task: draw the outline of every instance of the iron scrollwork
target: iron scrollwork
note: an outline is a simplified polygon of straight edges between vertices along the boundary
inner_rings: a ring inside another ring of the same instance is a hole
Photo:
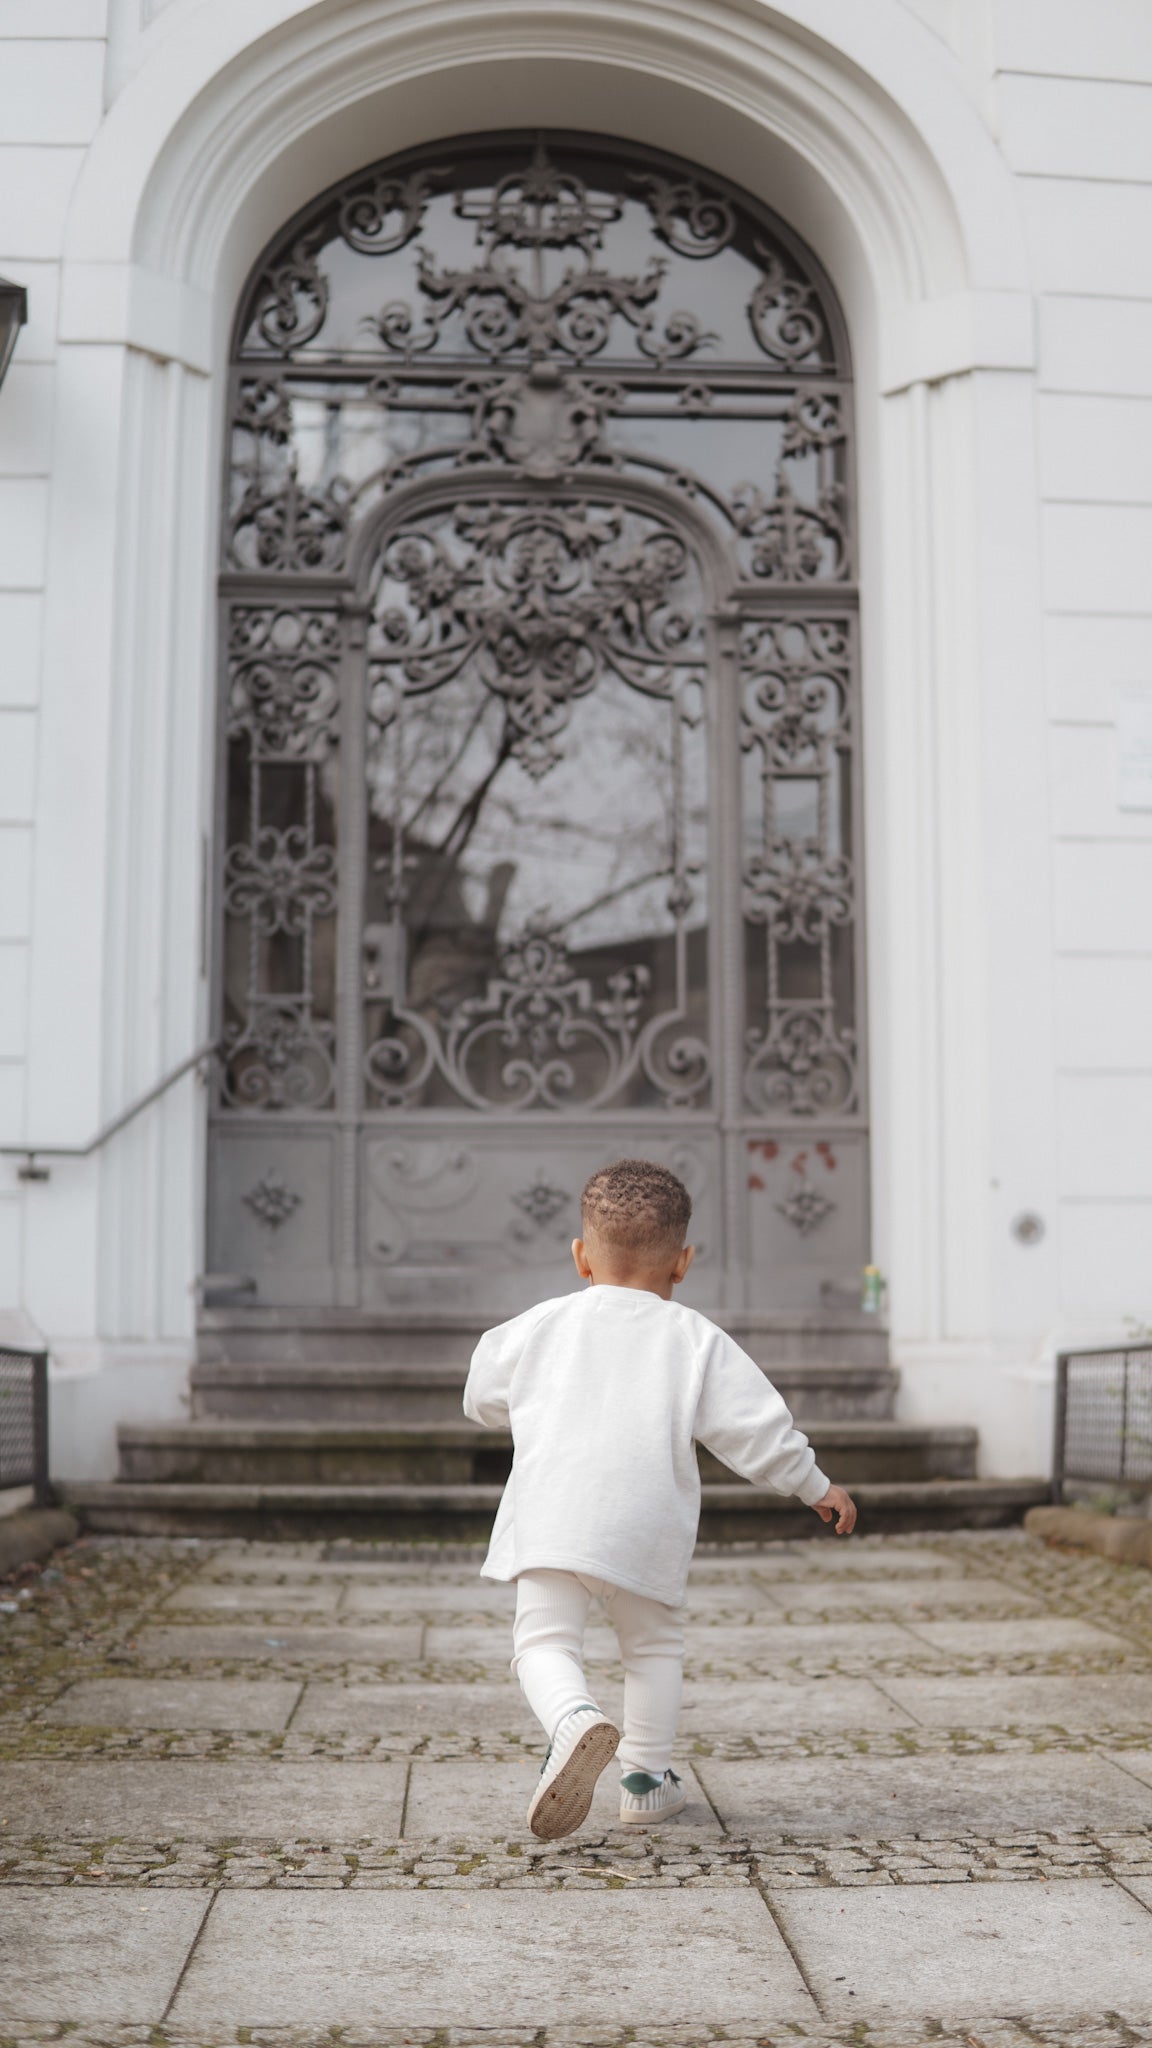
[[[310,918],[334,915],[336,908],[337,867],[334,847],[309,844],[305,826],[295,825],[282,830],[273,826],[259,827],[253,840],[229,847],[224,869],[224,903],[227,914],[252,920],[254,930],[264,938],[282,932],[298,936],[306,931]]]
[[[776,582],[806,582],[843,576],[846,563],[846,538],[840,487],[830,484],[813,504],[799,500],[786,473],[781,469],[771,499],[754,486],[741,486],[732,503],[736,530],[751,541],[750,566],[755,577]]]
[[[460,388],[465,395],[475,390],[476,402],[473,418],[474,442],[460,453],[465,460],[504,462],[526,476],[544,479],[557,477],[581,463],[610,461],[600,445],[607,410],[619,399],[619,387],[565,374],[550,366],[538,366],[526,375],[476,379]]]
[[[482,685],[505,702],[512,731],[511,752],[536,779],[554,766],[573,702],[593,689],[605,666],[615,669],[632,687],[654,696],[668,696],[684,667],[699,671],[702,661],[699,624],[676,598],[689,566],[685,544],[674,531],[655,521],[627,521],[619,508],[585,502],[548,504],[489,501],[455,507],[445,529],[428,522],[404,527],[382,553],[381,582],[403,591],[404,603],[377,612],[376,625],[377,674],[411,693],[435,689],[471,665]]]
[[[330,303],[328,279],[317,258],[321,242],[315,231],[301,236],[262,277],[251,317],[262,340],[275,353],[286,355],[307,345],[321,332]]]
[[[409,242],[421,226],[433,183],[426,171],[417,171],[406,177],[396,177],[386,173],[372,175],[365,182],[356,184],[341,197],[337,214],[337,228],[342,240],[358,254],[379,257],[395,253]]]
[[[350,488],[340,479],[331,480],[323,489],[308,489],[299,483],[294,465],[283,479],[269,482],[257,477],[246,486],[231,522],[230,554],[235,566],[282,574],[327,573],[340,569],[344,562],[350,513]]]
[[[228,734],[231,741],[247,740],[255,756],[323,760],[335,743],[339,698],[336,668],[341,645],[339,615],[332,610],[286,605],[235,606],[230,619],[229,652]]]
[[[632,185],[645,194],[655,232],[678,254],[696,260],[703,260],[717,255],[731,244],[737,229],[736,213],[731,201],[718,191],[705,188],[694,178],[670,179],[651,173],[633,175]]]
[[[463,1001],[438,1025],[399,1003],[389,1003],[388,1028],[368,1048],[365,1073],[382,1102],[401,1107],[418,1100],[432,1072],[439,1071],[457,1099],[477,1110],[514,1112],[531,1108],[596,1110],[613,1101],[638,1068],[669,1107],[693,1105],[707,1088],[711,1068],[706,1044],[677,1027],[680,1016],[643,1018],[650,981],[644,966],[627,967],[609,976],[603,994],[574,970],[566,948],[552,932],[537,926],[511,941],[500,955],[498,975],[489,980],[482,996]]]
[[[826,322],[812,284],[788,272],[780,253],[760,239],[755,247],[763,273],[749,303],[749,319],[755,338],[766,355],[781,365],[794,366],[814,357],[823,357],[826,340]]]
[[[341,878],[335,771],[341,728],[343,621],[332,597],[369,519],[381,530],[365,656],[370,752],[391,749],[393,806],[374,898],[342,907],[364,930],[365,1101],[369,1108],[591,1110],[638,1103],[697,1109],[712,1100],[702,1010],[706,868],[685,838],[684,750],[698,744],[708,662],[705,602],[678,505],[712,526],[740,625],[740,729],[745,753],[745,1102],[750,1115],[782,1122],[859,1117],[864,1093],[856,1033],[859,810],[852,796],[856,730],[847,367],[838,315],[818,272],[779,223],[725,184],[641,151],[538,137],[424,152],[358,174],[284,231],[242,310],[232,413],[235,460],[225,564],[246,579],[231,607],[227,712],[234,808],[222,874],[228,993],[223,1101],[231,1108],[331,1110],[336,1100],[335,934]],[[427,824],[435,778],[414,795],[412,748],[464,748],[475,730],[492,735],[492,775],[522,773],[546,801],[592,699],[612,686],[648,706],[669,830],[650,863],[674,962],[658,969],[650,942],[589,947],[567,914],[475,915],[470,969],[442,986],[429,895],[465,886]]]
[[[504,758],[541,784],[561,763],[575,706],[614,674],[629,690],[666,707],[671,844],[646,880],[661,883],[673,934],[673,1003],[653,1006],[652,966],[645,960],[618,959],[595,979],[574,962],[567,931],[543,913],[503,940],[480,990],[432,1010],[409,999],[405,928],[413,854],[405,849],[399,818],[405,799],[398,779],[392,797],[390,920],[368,934],[367,997],[376,1022],[366,1051],[365,1074],[374,1099],[391,1106],[413,1106],[438,1086],[475,1109],[591,1109],[610,1104],[633,1086],[670,1106],[690,1106],[707,1097],[710,1057],[699,1032],[688,1026],[688,935],[696,882],[684,845],[682,752],[686,734],[695,732],[707,650],[696,602],[696,572],[683,538],[656,517],[589,499],[560,502],[498,498],[454,505],[401,529],[382,551],[378,603],[369,629],[370,703],[376,731],[404,755],[410,707],[461,680],[473,705],[486,692],[499,712],[502,733],[493,773]]]
[[[285,357],[313,342],[322,331],[330,309],[331,295],[328,274],[318,259],[327,242],[328,221],[323,220],[296,236],[257,281],[248,320],[268,350]],[[333,227],[336,236],[360,255],[381,257],[399,251],[421,227],[432,181],[422,171],[403,178],[377,174],[355,181],[338,199]]]
[[[331,966],[339,880],[328,770],[338,739],[341,624],[338,612],[318,607],[255,604],[234,606],[229,629],[228,737],[233,770],[228,842],[223,853],[222,904],[225,922],[226,1014],[222,1036],[221,1099],[229,1107],[266,1111],[325,1107],[333,1100],[335,1039]],[[279,822],[286,802],[293,822]]]
[[[238,378],[233,414],[236,482],[226,556],[231,567],[289,576],[330,575],[343,570],[353,529],[389,491],[454,465],[492,462],[544,480],[587,464],[657,475],[669,488],[708,503],[737,540],[748,575],[774,583],[844,580],[851,572],[846,490],[846,426],[834,324],[818,283],[791,249],[728,190],[682,169],[612,165],[585,146],[536,144],[464,154],[464,164],[429,162],[363,174],[325,203],[315,221],[291,231],[264,271],[245,312],[242,362],[264,370]],[[409,248],[406,297],[367,297],[378,261]],[[651,422],[675,417],[695,421],[696,462],[665,453]],[[379,466],[365,476],[363,408],[378,407],[381,423]],[[749,467],[733,478],[716,431],[737,423]],[[470,252],[439,246],[448,206],[473,238]],[[733,267],[715,296],[696,283],[718,257]],[[363,260],[362,284],[349,277],[347,251]],[[325,385],[323,434],[317,432],[321,385]]]
[[[525,168],[499,179],[489,195],[459,196],[457,214],[476,223],[479,261],[470,268],[439,267],[426,248],[419,251],[417,285],[424,304],[423,325],[406,300],[384,306],[375,327],[384,348],[408,359],[436,350],[453,319],[461,319],[468,344],[478,353],[497,359],[522,351],[536,359],[561,354],[580,362],[603,351],[619,318],[633,330],[640,353],[657,363],[691,356],[713,339],[690,312],[673,312],[659,330],[654,308],[661,293],[665,265],[654,257],[642,274],[618,274],[596,263],[605,228],[621,217],[620,201],[594,197],[580,179],[560,169],[539,146]],[[510,252],[532,255],[555,249],[578,251],[578,260],[549,285],[543,281],[538,264],[517,265]]]
[[[769,926],[775,943],[820,946],[829,925],[849,925],[854,911],[852,864],[845,857],[829,855],[818,840],[778,837],[748,858],[745,868],[746,915],[751,923]]]
[[[229,1107],[276,1111],[326,1107],[333,1097],[335,1036],[333,1025],[315,1017],[310,1000],[282,1001],[255,994],[250,1001],[246,1019],[227,1023],[223,1033],[222,1098]]]
[[[804,1119],[855,1110],[859,1100],[854,971],[855,867],[851,849],[851,770],[854,700],[851,624],[848,620],[786,616],[748,623],[742,634],[742,744],[758,766],[757,837],[744,862],[744,911],[750,949],[750,991],[758,989],[764,1014],[747,1019],[745,1091],[750,1105],[767,1113]]]

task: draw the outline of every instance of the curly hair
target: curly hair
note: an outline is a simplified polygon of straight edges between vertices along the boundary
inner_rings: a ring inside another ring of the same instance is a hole
[[[602,1244],[634,1255],[678,1250],[684,1243],[692,1211],[691,1199],[685,1185],[673,1172],[654,1162],[641,1159],[622,1159],[594,1173],[581,1194],[582,1227],[585,1235],[591,1233]]]

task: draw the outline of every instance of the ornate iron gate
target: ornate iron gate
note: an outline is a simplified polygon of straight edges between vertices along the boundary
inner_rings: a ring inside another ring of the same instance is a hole
[[[580,1182],[604,1158],[636,1150],[674,1162],[697,1198],[699,1304],[772,1316],[843,1301],[868,1253],[860,890],[859,727],[847,343],[833,294],[811,256],[776,218],[720,181],[627,145],[553,135],[471,140],[369,169],[315,203],[278,238],[247,290],[236,333],[224,553],[218,998],[225,1055],[211,1134],[209,1264],[253,1279],[260,1304],[507,1313],[571,1278],[566,1251]]]

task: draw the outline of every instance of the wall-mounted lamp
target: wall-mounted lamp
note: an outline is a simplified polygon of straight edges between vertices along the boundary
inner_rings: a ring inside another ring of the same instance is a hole
[[[0,384],[2,384],[14,351],[20,327],[27,322],[27,292],[23,286],[0,278]]]

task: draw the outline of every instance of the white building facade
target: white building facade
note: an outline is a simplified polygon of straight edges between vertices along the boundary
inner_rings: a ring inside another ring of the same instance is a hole
[[[0,273],[27,286],[31,313],[0,395],[0,1144],[75,1147],[221,1031],[222,703],[218,584],[249,607],[269,595],[227,551],[222,490],[241,302],[289,222],[373,165],[451,165],[466,137],[649,169],[735,207],[767,276],[781,248],[844,331],[845,353],[821,365],[829,390],[850,362],[854,459],[834,484],[852,517],[852,628],[859,619],[854,908],[860,943],[852,1039],[867,1079],[842,1113],[758,1136],[748,1094],[677,1100],[699,1155],[707,1226],[752,1308],[757,1274],[802,1263],[828,1221],[759,1241],[742,1207],[745,1152],[786,1171],[815,1129],[863,1164],[853,1224],[823,1276],[830,1301],[871,1261],[884,1271],[902,1418],[976,1423],[988,1476],[1047,1469],[1054,1353],[1065,1343],[1113,1338],[1152,1309],[1152,579],[1152,15],[1141,0],[792,0],[601,0],[407,5],[407,0],[2,0],[0,21]],[[0,1158],[0,1302],[26,1314],[52,1346],[54,1464],[64,1477],[110,1474],[115,1421],[179,1416],[206,1275],[224,1272],[241,1226],[277,1250],[255,1296],[292,1308],[292,1243],[225,1208],[209,1140],[220,1080],[189,1073],[97,1153],[29,1179],[18,1152]],[[384,1257],[358,1136],[420,1160],[459,1159],[468,1130],[384,1088],[365,1119],[331,1110],[349,1159],[322,1196],[361,1251],[309,1303],[384,1314],[417,1298],[369,1272]],[[714,958],[700,976],[723,1084],[748,1037]],[[546,1224],[558,1142],[538,1101],[520,1155]],[[286,1139],[256,1136],[231,1197],[246,1203],[262,1172],[294,1199]],[[620,1111],[607,1148],[662,1144],[639,1095]],[[341,617],[355,612],[352,571],[315,588]],[[657,498],[618,485],[619,520],[656,518]],[[745,575],[755,626],[773,595],[764,561]],[[542,504],[552,471],[520,453],[518,477]],[[697,603],[724,631],[734,600],[715,587]],[[514,1187],[482,1165],[480,1207]],[[721,907],[730,880],[714,847],[709,886]],[[823,1186],[814,1156],[799,1172],[818,1209]],[[677,404],[713,405],[682,378]],[[468,1259],[446,1292],[467,1301]]]

